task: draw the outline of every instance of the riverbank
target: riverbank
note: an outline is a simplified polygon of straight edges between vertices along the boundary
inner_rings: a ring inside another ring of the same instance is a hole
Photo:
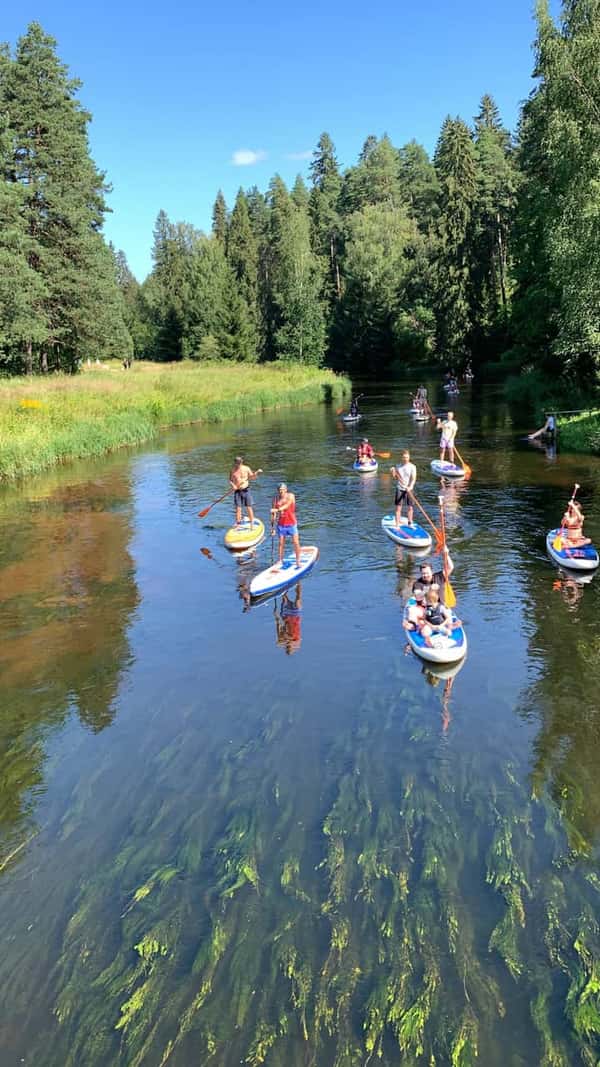
[[[559,421],[559,440],[561,448],[565,451],[578,452],[600,455],[600,410],[590,411]]]
[[[200,364],[192,361],[174,364],[137,363],[127,372],[117,363],[85,369],[77,376],[24,377],[0,380],[0,481],[17,480],[71,460],[99,456],[125,446],[137,445],[156,437],[163,429],[198,421],[213,423],[279,407],[324,402],[341,403],[351,388],[349,380],[328,370],[285,364],[261,366]]]

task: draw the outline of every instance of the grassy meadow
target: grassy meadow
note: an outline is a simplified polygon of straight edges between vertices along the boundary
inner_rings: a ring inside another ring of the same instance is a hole
[[[234,364],[201,364],[189,361],[175,364],[138,363],[126,372],[118,362],[84,369],[80,374],[0,379],[0,482],[18,479],[74,459],[101,455],[127,445],[136,445],[153,438],[166,428],[197,421],[216,422],[278,407],[327,401],[341,402],[350,389],[350,382],[328,370],[282,363],[259,366]]]

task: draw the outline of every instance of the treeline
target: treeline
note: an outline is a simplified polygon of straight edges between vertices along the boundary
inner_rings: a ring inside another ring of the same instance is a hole
[[[503,124],[492,96],[484,95],[472,125],[457,117],[444,120],[432,160],[415,140],[397,148],[388,137],[368,136],[356,164],[342,172],[330,135],[323,133],[313,155],[308,186],[300,176],[290,190],[276,174],[266,191],[240,189],[232,206],[217,194],[210,235],[159,212],[154,231],[153,270],[141,284],[133,277],[123,253],[108,251],[100,235],[107,185],[89,158],[86,129],[89,118],[75,98],[76,86],[56,57],[53,42],[34,24],[18,45],[14,59],[4,49],[0,67],[0,216],[0,360],[12,369],[75,365],[86,356],[135,353],[137,358],[323,362],[364,373],[421,361],[494,363],[507,368],[534,368],[586,382],[595,377],[600,353],[599,257],[600,119],[600,0],[564,0],[560,28],[550,18],[546,0],[539,0],[534,90],[524,106],[516,138]]]

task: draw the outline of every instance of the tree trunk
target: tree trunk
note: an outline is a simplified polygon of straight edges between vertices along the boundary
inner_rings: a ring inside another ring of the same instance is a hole
[[[33,357],[32,344],[30,340],[27,344],[25,356],[25,362],[26,372],[29,376],[33,374]]]
[[[48,362],[47,353],[45,349],[43,349],[40,355],[40,369],[42,373],[48,373]]]
[[[499,254],[499,271],[501,294],[504,315],[506,316],[507,306],[505,274],[505,253],[502,238],[502,233],[499,216],[498,214],[496,219],[497,225],[497,234]]]

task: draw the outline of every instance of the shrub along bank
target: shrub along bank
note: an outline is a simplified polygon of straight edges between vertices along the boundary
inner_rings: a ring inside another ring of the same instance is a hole
[[[566,451],[582,452],[600,454],[600,409],[560,420],[559,427],[559,440],[562,449]]]
[[[202,364],[187,362],[168,365],[141,362],[125,372],[118,363],[87,369],[77,376],[24,377],[0,380],[0,481],[12,480],[37,473],[68,460],[101,455],[125,445],[136,445],[155,437],[165,428],[197,421],[216,422],[278,407],[329,401],[339,404],[350,391],[350,381],[327,370],[280,363],[263,366]]]

